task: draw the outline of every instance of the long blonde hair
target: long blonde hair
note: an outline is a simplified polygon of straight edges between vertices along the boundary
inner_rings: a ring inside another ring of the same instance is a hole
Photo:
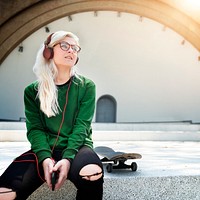
[[[54,63],[53,59],[47,60],[43,57],[43,52],[45,45],[43,44],[39,50],[37,54],[36,61],[33,67],[33,70],[38,80],[38,97],[40,101],[40,109],[48,116],[46,117],[51,117],[56,115],[59,114],[60,110],[61,110],[58,103],[58,97],[57,99],[58,93],[57,88],[54,81],[57,75],[57,68],[55,64]],[[52,34],[50,44],[49,42],[48,47],[52,47],[57,43],[62,40],[67,36],[73,38],[79,45],[79,40],[77,36],[70,32],[62,31],[58,31]],[[74,65],[71,69],[70,76],[72,76],[76,75],[76,68]]]

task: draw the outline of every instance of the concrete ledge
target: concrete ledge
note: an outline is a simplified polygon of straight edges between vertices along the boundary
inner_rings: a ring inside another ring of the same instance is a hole
[[[123,177],[111,178],[105,177],[104,186],[104,200],[136,200],[134,199],[141,200],[200,200],[200,192],[199,188],[200,182],[200,176],[189,176],[155,177],[136,177],[135,178],[133,174],[131,177]],[[46,183],[42,186],[29,197],[28,200],[52,200],[56,199],[63,200],[61,199],[75,200],[76,189],[71,182],[67,181],[66,182],[62,189],[58,191],[54,192],[50,191],[46,185]]]
[[[65,199],[70,200],[75,200],[76,194],[76,189],[74,185],[69,181],[66,181],[62,188],[60,190],[56,191],[52,191],[48,188],[46,184],[44,184],[33,193],[27,200],[56,200],[54,199],[61,200]]]
[[[98,141],[113,141],[111,140],[128,141],[130,140],[135,141],[200,141],[200,124],[192,124],[188,122],[182,123],[137,123],[139,124],[131,123],[92,123],[93,131],[93,140]],[[0,142],[5,141],[27,141],[26,134],[26,129],[25,122],[0,122]]]
[[[96,141],[114,141],[112,140],[119,141],[170,141],[200,141],[200,131],[95,131],[94,129],[93,134],[93,140]],[[26,130],[0,130],[0,142],[4,142],[6,141],[13,142],[17,142],[21,141],[22,142],[26,142],[27,140],[26,134]]]
[[[112,140],[119,141],[200,141],[200,131],[93,131],[93,139],[97,141],[114,141]]]
[[[200,131],[200,124],[193,124],[190,122],[171,122],[161,123],[163,122],[157,123],[152,123],[154,122],[150,123],[92,123],[93,130],[98,131]],[[25,130],[26,128],[25,122],[0,122],[0,130]]]
[[[28,141],[26,135],[26,130],[0,130],[0,142],[15,142],[13,141],[20,142],[26,142]]]

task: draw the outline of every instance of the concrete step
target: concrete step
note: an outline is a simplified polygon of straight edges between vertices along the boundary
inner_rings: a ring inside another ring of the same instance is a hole
[[[134,173],[130,169],[124,170],[113,170],[112,174],[105,171],[104,192],[104,200],[184,200],[200,200],[200,172],[199,168],[200,158],[200,152],[199,150],[200,142],[162,141],[94,141],[94,147],[103,145],[108,146],[118,151],[141,153],[142,159],[135,160],[138,165],[138,170]],[[60,191],[53,192],[49,190],[45,184],[43,185],[30,196],[29,200],[52,200],[56,199],[63,200],[61,199],[75,200],[76,189],[71,182],[67,181]],[[13,158],[22,153],[30,148],[30,144],[27,142],[0,142],[0,174],[2,173],[13,159]],[[104,169],[106,168],[106,164],[104,164]]]
[[[93,130],[93,140],[96,141],[200,141],[200,131],[116,131],[103,131]],[[0,130],[0,142],[11,141],[9,142],[16,141],[27,141],[26,132],[26,130]]]
[[[135,178],[133,174],[131,177],[125,177],[111,178],[105,177],[104,184],[104,188],[103,199],[106,200],[200,200],[200,192],[199,188],[200,182],[200,176],[196,177],[190,176],[166,177],[136,177]],[[71,182],[67,181],[61,190],[54,192],[50,191],[46,184],[42,186],[29,197],[28,200],[53,200],[57,199],[62,200],[66,199],[69,200],[75,200],[76,189]]]
[[[105,141],[109,140],[110,141],[115,140],[124,141],[128,140],[143,141],[200,141],[200,124],[192,124],[189,122],[173,122],[169,123],[92,123],[93,131],[93,139],[97,141]],[[26,127],[25,122],[0,122],[0,141],[27,141],[26,134]]]
[[[93,130],[98,131],[200,131],[200,124],[193,124],[189,122],[177,122],[159,123],[155,123],[151,122],[153,123],[94,123],[92,124]]]
[[[93,130],[96,131],[200,131],[200,124],[193,124],[189,122],[177,122],[155,123],[151,122],[153,123],[92,123]],[[25,122],[0,122],[0,130],[24,130],[26,129]]]

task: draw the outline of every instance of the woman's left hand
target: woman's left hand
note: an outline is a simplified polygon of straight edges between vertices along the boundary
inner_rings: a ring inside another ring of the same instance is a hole
[[[58,173],[58,177],[57,182],[55,186],[56,191],[57,190],[61,188],[61,187],[64,183],[68,176],[69,168],[70,170],[70,165],[71,165],[69,160],[65,159],[61,159],[63,160],[58,161],[53,168],[53,171],[57,171]]]

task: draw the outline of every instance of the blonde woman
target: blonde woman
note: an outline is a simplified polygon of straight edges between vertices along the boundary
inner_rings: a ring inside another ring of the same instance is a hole
[[[73,182],[77,189],[76,200],[101,200],[103,195],[103,169],[102,164],[99,158],[93,150],[92,133],[91,124],[94,113],[95,105],[95,84],[90,80],[83,76],[77,75],[75,65],[78,61],[78,54],[81,50],[78,37],[71,32],[59,31],[50,35],[38,52],[35,64],[33,68],[38,80],[26,87],[24,93],[25,113],[26,117],[27,137],[31,145],[31,150],[21,155],[15,159],[0,177],[0,200],[13,199],[22,200],[26,199],[40,186],[45,182],[51,190],[57,190],[61,188],[67,178]]]

